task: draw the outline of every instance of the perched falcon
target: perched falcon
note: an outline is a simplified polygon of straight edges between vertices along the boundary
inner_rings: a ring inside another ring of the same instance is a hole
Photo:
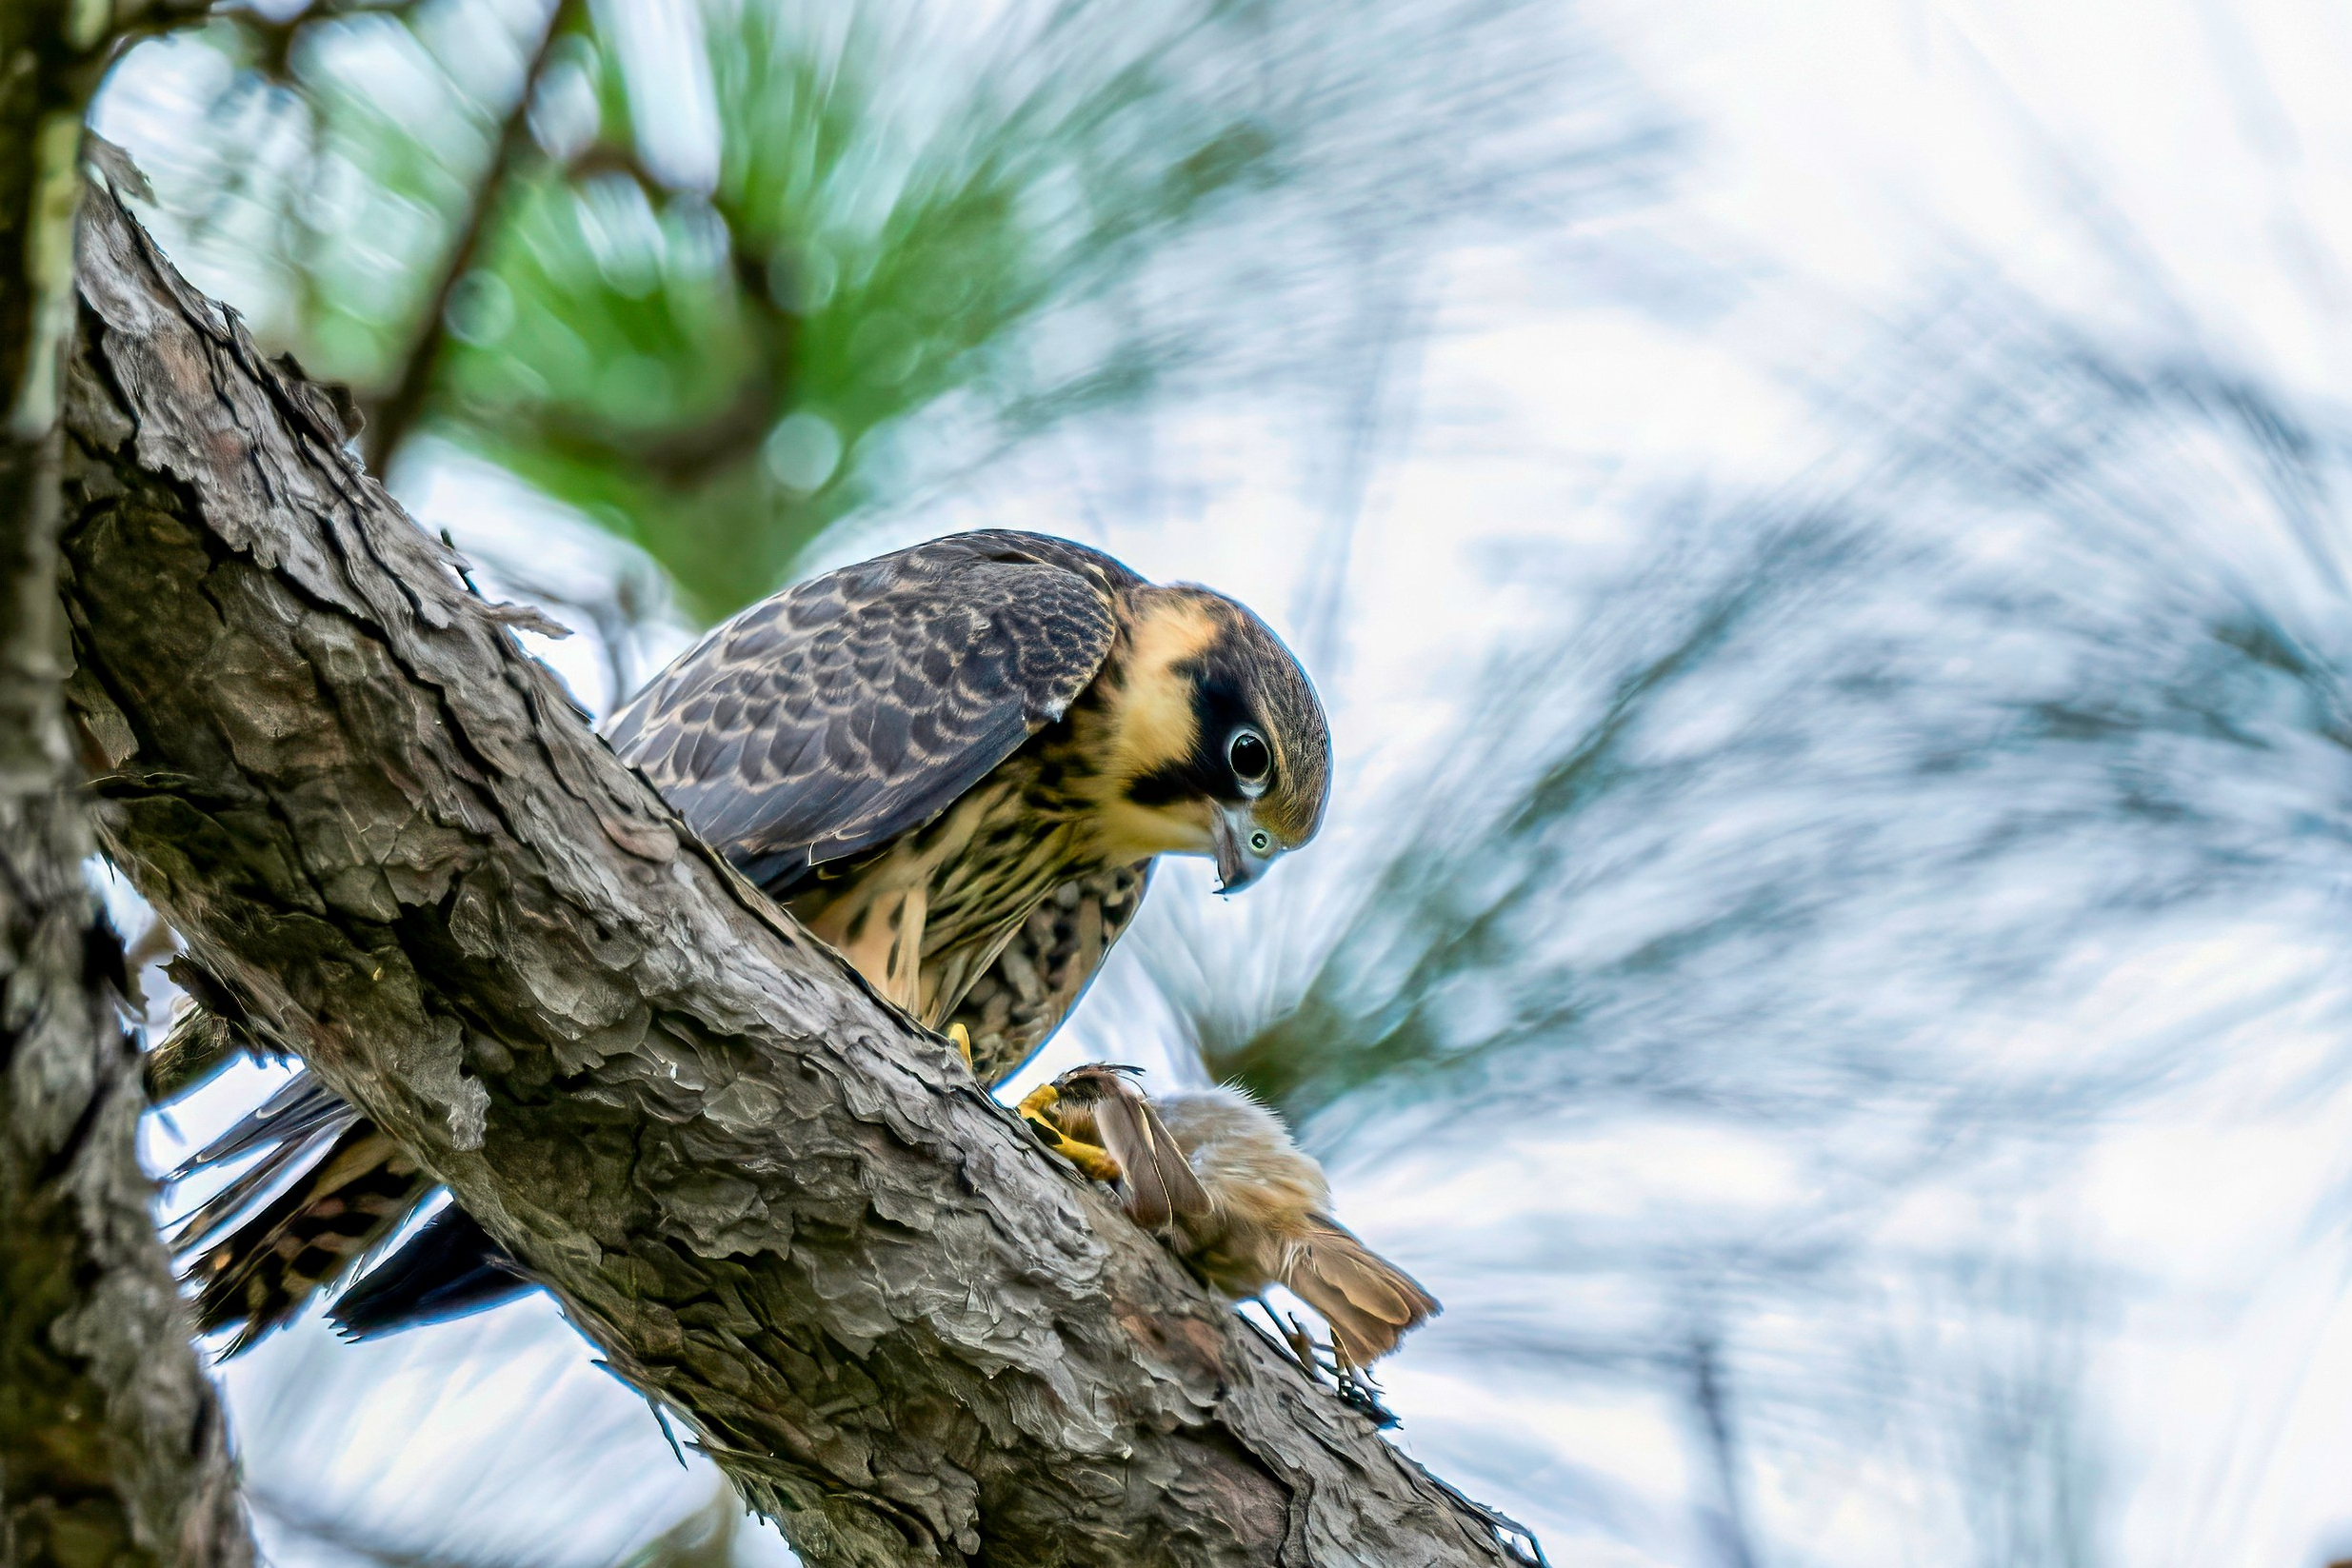
[[[1226,892],[1242,888],[1317,831],[1328,789],[1328,735],[1321,705],[1297,660],[1247,607],[1201,586],[1151,585],[1106,554],[1048,536],[994,530],[947,537],[815,578],[747,610],[684,654],[612,720],[608,736],[702,837],[852,963],[887,1000],[965,1045],[977,1078],[992,1086],[1013,1073],[1061,1023],[1135,913],[1157,856],[1210,856]],[[175,1246],[205,1249],[189,1269],[204,1330],[239,1326],[233,1351],[291,1317],[312,1291],[340,1278],[429,1195],[432,1184],[384,1135],[306,1075],[189,1161],[189,1169],[266,1150],[254,1166],[181,1227]],[[354,1333],[443,1316],[526,1289],[479,1226],[451,1207],[342,1297],[336,1315]]]

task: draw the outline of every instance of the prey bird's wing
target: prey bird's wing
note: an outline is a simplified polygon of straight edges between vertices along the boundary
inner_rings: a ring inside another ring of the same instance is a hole
[[[1114,596],[1139,579],[1106,556],[1043,536],[1000,532],[951,536],[814,579],[748,610],[687,653],[613,720],[608,737],[702,836],[772,893],[785,893],[816,866],[862,852],[936,817],[1038,730],[1059,719],[1098,672],[1115,636]]]
[[[1098,1096],[1091,1104],[1098,1141],[1120,1164],[1126,1207],[1132,1219],[1148,1230],[1166,1222],[1172,1215],[1198,1217],[1208,1213],[1209,1201],[1184,1152],[1147,1098],[1124,1075],[1107,1069],[1098,1072]]]

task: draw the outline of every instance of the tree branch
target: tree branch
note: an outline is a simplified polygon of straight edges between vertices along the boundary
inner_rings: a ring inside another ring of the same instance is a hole
[[[585,0],[554,0],[545,31],[528,65],[515,100],[503,123],[489,159],[436,279],[393,387],[370,411],[360,438],[366,463],[371,471],[382,474],[423,413],[448,334],[448,314],[457,288],[471,269],[508,183],[530,140],[529,112],[561,37],[585,15]]]
[[[69,690],[108,762],[104,843],[267,1041],[289,1047],[404,1143],[548,1287],[623,1377],[671,1410],[811,1564],[1499,1563],[1492,1529],[1202,1289],[1107,1200],[1038,1149],[938,1039],[909,1024],[717,859],[592,735],[555,682],[457,582],[448,562],[341,450],[341,434],[222,310],[189,288],[116,205],[93,203],[85,221],[86,325],[69,385],[67,601],[80,667]]]
[[[187,1341],[189,1326],[152,1217],[153,1189],[135,1158],[138,1120],[145,1107],[137,1047],[120,1024],[125,958],[81,874],[91,842],[67,736],[60,683],[64,636],[56,595],[59,458],[58,375],[74,315],[72,251],[86,100],[111,46],[110,12],[50,0],[0,6],[0,1563],[165,1563],[240,1568],[251,1559],[218,1401]]]

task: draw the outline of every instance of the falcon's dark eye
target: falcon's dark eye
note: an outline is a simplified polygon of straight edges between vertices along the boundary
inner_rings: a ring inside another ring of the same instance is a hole
[[[1272,765],[1271,752],[1265,739],[1254,730],[1246,728],[1236,731],[1227,744],[1228,762],[1237,779],[1246,784],[1261,784],[1266,780]]]

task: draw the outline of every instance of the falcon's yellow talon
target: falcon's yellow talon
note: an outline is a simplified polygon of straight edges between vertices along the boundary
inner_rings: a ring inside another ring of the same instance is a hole
[[[1058,1088],[1049,1082],[1031,1090],[1018,1104],[1015,1111],[1036,1130],[1048,1147],[1069,1161],[1088,1179],[1106,1183],[1119,1181],[1123,1170],[1115,1158],[1100,1146],[1074,1139],[1057,1124],[1050,1113],[1061,1098]]]
[[[961,1022],[952,1022],[947,1028],[947,1038],[955,1047],[967,1069],[975,1071],[968,1028]]]
[[[1053,1120],[1051,1112],[1059,1098],[1058,1090],[1048,1082],[1030,1091],[1015,1107],[1017,1113],[1047,1147],[1058,1149],[1071,1141]]]
[[[1123,1173],[1121,1165],[1107,1151],[1094,1144],[1077,1141],[1064,1135],[1063,1141],[1057,1145],[1055,1151],[1072,1162],[1085,1175],[1095,1181],[1106,1183],[1118,1182]]]

